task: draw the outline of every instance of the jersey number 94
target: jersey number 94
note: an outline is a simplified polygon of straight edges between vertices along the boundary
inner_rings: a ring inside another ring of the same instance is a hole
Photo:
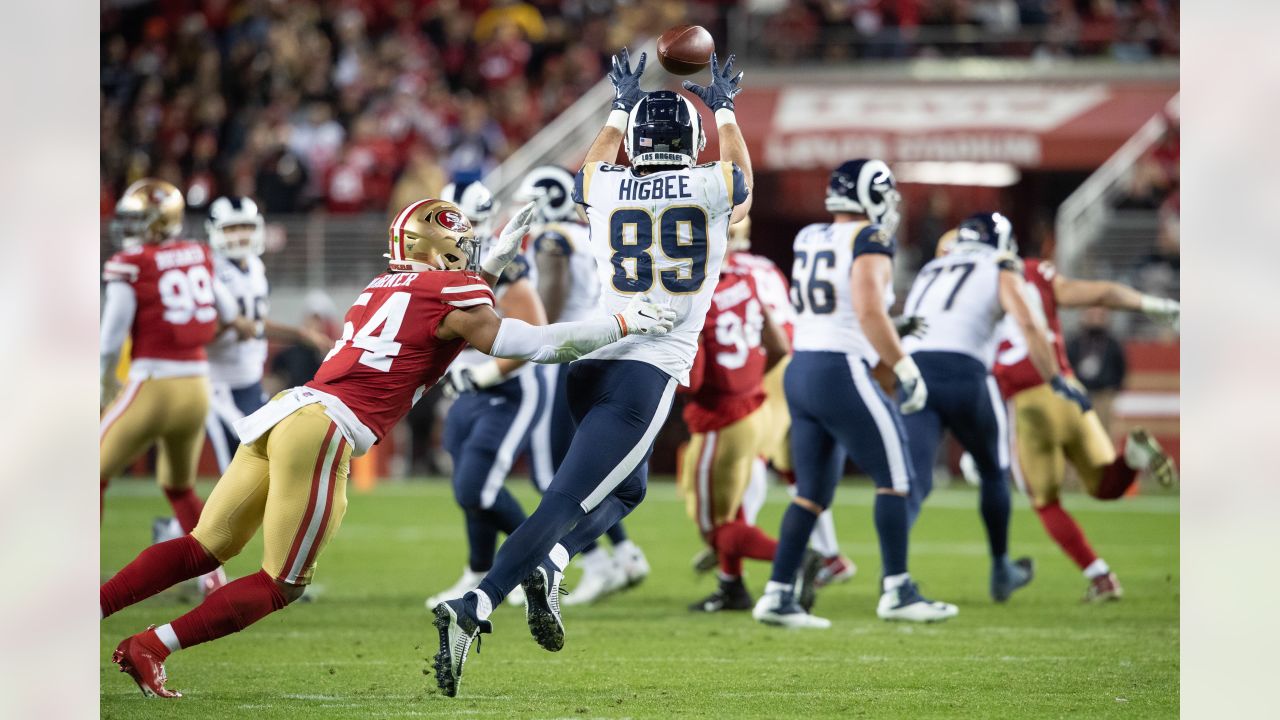
[[[612,283],[617,292],[630,294],[650,291],[656,280],[671,294],[690,294],[698,292],[706,279],[708,220],[705,210],[695,206],[670,206],[655,218],[647,210],[636,208],[622,208],[612,212],[609,225],[613,268]],[[655,232],[659,251],[666,258],[677,262],[676,266],[654,271],[654,249]]]

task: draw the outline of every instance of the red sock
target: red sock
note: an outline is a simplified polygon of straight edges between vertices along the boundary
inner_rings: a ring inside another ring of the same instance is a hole
[[[100,587],[100,605],[103,618],[120,610],[185,580],[196,577],[215,570],[221,564],[214,558],[191,536],[185,535],[176,539],[153,545],[142,551],[135,560],[128,564]]]
[[[717,527],[712,534],[712,543],[718,554],[722,573],[731,577],[739,577],[742,572],[742,558],[748,558],[769,561],[773,560],[778,543],[757,527],[748,524],[740,518]]]
[[[1075,520],[1057,502],[1037,509],[1040,518],[1048,533],[1070,558],[1083,570],[1095,561],[1097,557]]]
[[[231,582],[211,594],[197,607],[169,624],[183,649],[240,631],[269,614],[284,607],[288,602],[269,574],[263,570]]]
[[[1121,498],[1136,479],[1138,472],[1128,466],[1122,452],[1119,457],[1110,465],[1104,468],[1095,497],[1106,500]]]
[[[191,533],[197,524],[204,504],[193,488],[177,489],[165,488],[164,491],[171,505],[177,519],[184,532]]]

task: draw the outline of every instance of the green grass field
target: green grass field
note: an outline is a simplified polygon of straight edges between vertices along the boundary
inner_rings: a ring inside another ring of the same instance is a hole
[[[1037,558],[1038,578],[1003,607],[987,598],[988,564],[974,490],[936,491],[913,534],[911,569],[927,595],[959,604],[960,616],[942,625],[885,624],[874,616],[878,567],[867,483],[842,486],[835,510],[841,546],[861,567],[853,581],[821,592],[815,611],[835,622],[830,631],[787,631],[757,625],[746,612],[708,616],[689,613],[684,606],[710,591],[715,580],[695,577],[688,564],[700,541],[670,483],[654,482],[643,505],[628,520],[628,529],[648,554],[654,572],[643,585],[591,608],[568,608],[566,648],[556,655],[540,650],[529,636],[520,610],[504,607],[494,614],[495,631],[470,658],[457,699],[439,695],[429,666],[437,641],[422,599],[455,580],[466,557],[460,515],[442,481],[386,486],[371,494],[352,494],[346,520],[317,567],[318,600],[274,614],[243,633],[177,653],[168,661],[169,686],[186,694],[178,701],[147,700],[108,660],[118,640],[153,623],[165,623],[190,608],[175,592],[162,595],[108,618],[101,626],[101,707],[103,718],[172,718],[625,717],[981,717],[1175,717],[1178,712],[1178,498],[1171,496],[1140,497],[1106,505],[1075,495],[1067,500],[1097,549],[1118,572],[1127,593],[1123,601],[1098,607],[1080,603],[1085,581],[1045,534],[1022,498],[1014,498],[1013,551]],[[149,541],[151,519],[169,510],[160,492],[151,483],[117,482],[108,493],[101,556],[104,577],[118,569]],[[234,577],[257,570],[261,545],[256,539],[227,569]],[[775,487],[759,522],[774,534],[787,498]],[[748,586],[757,594],[768,576],[767,565],[748,562]],[[529,511],[536,500],[525,481],[511,482]],[[569,589],[579,571],[569,570]]]

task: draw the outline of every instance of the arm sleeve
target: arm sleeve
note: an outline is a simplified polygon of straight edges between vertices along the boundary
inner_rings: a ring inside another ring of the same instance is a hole
[[[885,254],[892,258],[896,253],[897,244],[896,239],[878,225],[870,224],[858,231],[853,240],[853,257],[855,258],[862,254],[873,253]]]
[[[489,354],[501,358],[527,360],[544,364],[553,364],[573,361],[605,345],[615,342],[623,337],[621,326],[614,316],[604,318],[539,326],[534,326],[514,318],[503,318]]]
[[[115,371],[115,365],[124,342],[130,331],[136,312],[136,298],[133,288],[127,282],[119,281],[107,282],[103,307],[103,314],[101,322],[100,351],[101,371],[104,376]]]

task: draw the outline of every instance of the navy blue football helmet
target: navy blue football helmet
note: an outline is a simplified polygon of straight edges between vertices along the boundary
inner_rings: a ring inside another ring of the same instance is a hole
[[[688,99],[674,91],[658,90],[648,93],[630,112],[627,131],[624,138],[626,153],[633,167],[661,165],[689,167],[696,164],[698,154],[705,146],[706,139],[699,114]]]
[[[447,185],[441,191],[440,198],[459,207],[470,221],[478,237],[486,237],[491,234],[491,220],[496,216],[499,205],[488,188],[478,181],[458,180]]]
[[[999,212],[977,213],[966,218],[957,228],[956,244],[971,243],[985,245],[1000,251],[1017,254],[1017,244],[1011,222]]]
[[[832,172],[828,186],[825,207],[828,212],[844,212],[865,215],[870,221],[879,225],[891,235],[895,233],[900,221],[899,205],[901,196],[896,187],[896,182],[887,164],[881,160],[871,159],[855,159],[844,162]]]

